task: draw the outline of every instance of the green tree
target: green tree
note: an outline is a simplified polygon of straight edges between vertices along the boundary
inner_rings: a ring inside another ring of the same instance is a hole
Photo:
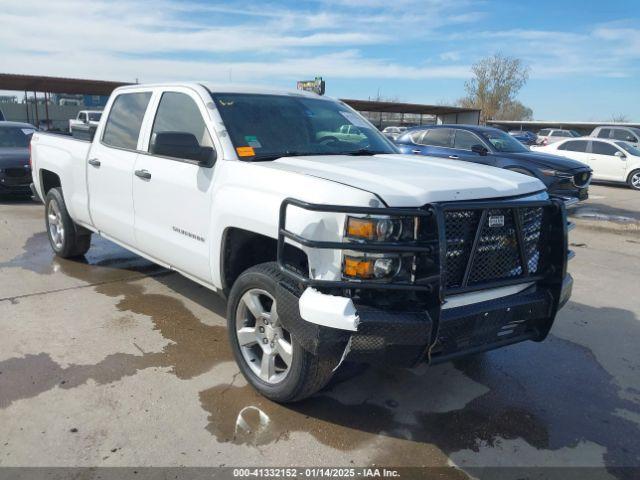
[[[532,110],[516,100],[517,94],[526,83],[529,76],[529,68],[523,64],[521,60],[513,57],[508,57],[499,53],[489,57],[483,58],[472,66],[473,77],[465,83],[466,96],[459,101],[460,106],[471,108],[481,109],[481,121],[483,122],[489,119],[502,119],[502,115],[508,115],[513,120],[522,120],[532,117]]]

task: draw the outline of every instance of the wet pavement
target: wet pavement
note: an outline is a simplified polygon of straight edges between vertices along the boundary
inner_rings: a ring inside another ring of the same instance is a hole
[[[0,202],[0,466],[254,466],[258,465],[351,466],[456,466],[442,475],[446,478],[463,478],[476,467],[509,466],[577,466],[604,467],[599,478],[635,478],[625,467],[640,466],[640,305],[637,286],[640,255],[637,238],[632,233],[599,231],[580,226],[570,234],[577,255],[569,267],[576,281],[572,300],[559,316],[549,338],[543,343],[527,342],[453,363],[412,369],[370,368],[347,380],[336,382],[313,398],[295,405],[281,406],[256,395],[238,372],[227,344],[223,299],[194,283],[95,236],[86,259],[73,261],[54,258],[43,230],[42,206],[24,202]],[[599,187],[605,197],[610,187]]]

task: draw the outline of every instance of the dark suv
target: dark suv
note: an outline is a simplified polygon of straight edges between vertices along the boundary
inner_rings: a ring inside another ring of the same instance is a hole
[[[588,188],[591,178],[591,168],[580,162],[553,155],[533,152],[510,135],[496,128],[455,124],[457,125],[440,125],[416,127],[407,131],[395,141],[402,153],[411,153],[421,155],[468,161],[503,168],[536,177],[544,183],[550,194],[567,199],[585,200],[588,196]]]

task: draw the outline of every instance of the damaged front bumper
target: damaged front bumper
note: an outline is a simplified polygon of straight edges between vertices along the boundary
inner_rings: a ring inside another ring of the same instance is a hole
[[[278,286],[276,297],[279,317],[287,330],[300,342],[302,347],[316,355],[342,355],[342,359],[364,363],[409,366],[422,362],[433,364],[527,340],[542,341],[548,334],[557,312],[570,298],[573,281],[567,270],[568,251],[566,210],[560,200],[550,200],[533,204],[548,210],[540,254],[545,256],[543,269],[530,271],[526,266],[517,278],[492,281],[477,287],[464,284],[455,288],[446,286],[446,245],[444,213],[448,205],[432,205],[427,207],[431,213],[429,228],[438,233],[436,244],[431,240],[431,252],[433,270],[426,271],[421,281],[410,284],[388,285],[383,288],[378,284],[353,283],[342,281],[313,280],[289,269],[283,257],[285,237],[309,247],[339,249],[354,246],[328,242],[313,242],[286,231],[286,203],[317,210],[346,210],[346,207],[312,205],[287,199],[283,204],[278,245],[278,262],[284,275]],[[383,298],[394,287],[407,292],[419,291],[422,302],[407,302],[396,307],[375,305],[354,294],[356,288],[370,289]],[[532,205],[513,202],[477,202],[463,207],[487,211],[497,208],[526,208]],[[516,224],[517,243],[522,244],[521,224]],[[468,261],[467,271],[473,264],[473,253]],[[524,265],[524,251],[521,247],[520,254]],[[416,239],[415,245],[424,247],[426,242],[422,244]],[[398,247],[387,244],[385,248]]]
[[[527,340],[542,341],[551,327],[557,310],[563,306],[571,295],[573,278],[567,273],[558,296],[551,289],[530,285],[517,293],[480,302],[451,308],[443,308],[437,321],[425,310],[409,310],[391,311],[363,305],[353,305],[345,309],[330,310],[336,303],[335,298],[345,299],[350,304],[350,299],[314,292],[312,300],[314,306],[308,306],[310,297],[305,298],[308,288],[300,299],[287,282],[281,282],[277,295],[278,312],[292,334],[301,341],[304,348],[316,355],[344,353],[344,359],[361,363],[393,365],[410,367],[420,362],[435,364],[463,356],[493,349]],[[323,325],[309,321],[302,316],[301,312],[315,311],[316,315],[321,312],[316,305],[321,302],[327,317],[334,320],[332,326]]]

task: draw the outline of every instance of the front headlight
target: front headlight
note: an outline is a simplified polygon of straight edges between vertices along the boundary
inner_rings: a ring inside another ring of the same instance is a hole
[[[359,217],[347,216],[345,228],[345,237],[354,240],[383,241],[397,241],[409,236],[413,235],[413,218],[378,217]]]
[[[342,273],[345,278],[356,280],[388,281],[400,278],[406,280],[409,276],[413,258],[412,254],[382,253],[364,253],[353,251],[349,252],[345,251],[343,255]],[[372,243],[381,242],[406,242],[415,240],[415,231],[416,221],[414,217],[370,216],[346,216],[344,237],[347,242],[359,243],[366,242]]]
[[[571,178],[572,176],[571,174],[553,169],[541,169],[540,171],[546,176],[550,176],[562,178]]]
[[[343,274],[346,278],[366,280],[371,279],[380,280],[389,279],[395,276],[400,270],[402,265],[400,256],[395,255],[391,256],[373,255],[364,254],[360,256],[356,254],[345,254],[343,264]]]

